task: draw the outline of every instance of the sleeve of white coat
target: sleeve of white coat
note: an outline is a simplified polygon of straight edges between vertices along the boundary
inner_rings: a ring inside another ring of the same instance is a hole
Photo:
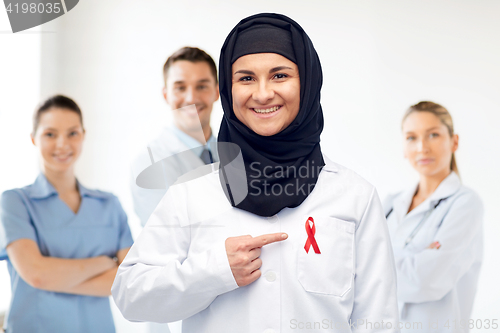
[[[112,289],[113,298],[125,318],[132,321],[171,322],[187,318],[207,308],[217,296],[237,288],[236,284],[229,265],[224,241],[204,253],[189,254],[190,240],[190,230],[189,223],[184,220],[183,209],[186,205],[174,186],[167,193],[151,216],[146,226],[132,247],[118,270]]]
[[[384,328],[375,330],[379,332],[400,332],[396,329],[398,320],[398,311],[396,281],[396,274],[392,250],[387,225],[379,198],[374,188],[369,201],[355,234],[355,256],[354,305],[350,320],[357,323],[353,331],[371,332],[370,325],[366,326],[366,322],[377,323],[385,322]],[[387,325],[390,321],[391,325]]]
[[[470,248],[478,233],[482,232],[482,225],[483,207],[480,198],[473,192],[467,192],[456,198],[442,222],[441,226],[435,236],[435,241],[439,241],[442,246],[438,249],[426,249],[422,252],[416,253],[406,250],[396,254],[395,258],[398,274],[399,297],[401,301],[416,303],[438,300],[443,297],[456,285],[458,281],[470,268],[477,256]]]

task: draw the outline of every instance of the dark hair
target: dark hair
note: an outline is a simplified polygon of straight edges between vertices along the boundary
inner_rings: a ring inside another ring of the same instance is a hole
[[[211,56],[204,51],[198,48],[192,47],[183,47],[175,52],[168,58],[163,67],[163,72],[164,82],[166,82],[168,71],[171,65],[175,62],[181,60],[186,60],[192,62],[206,62],[209,66],[213,76],[216,84],[218,83],[217,74],[217,69],[214,61]]]
[[[447,127],[450,137],[454,136],[454,130],[453,121],[451,115],[448,110],[439,104],[433,102],[427,101],[422,101],[410,107],[406,112],[403,118],[402,124],[410,114],[414,112],[429,112],[433,114]],[[459,175],[459,173],[454,153],[452,153],[452,157],[450,167],[452,171]]]
[[[59,108],[68,110],[74,112],[79,116],[82,127],[83,129],[83,122],[82,113],[78,105],[72,99],[62,95],[57,95],[50,97],[39,105],[34,114],[33,119],[33,128],[32,135],[34,136],[38,127],[40,119],[42,114],[48,111],[52,108]]]

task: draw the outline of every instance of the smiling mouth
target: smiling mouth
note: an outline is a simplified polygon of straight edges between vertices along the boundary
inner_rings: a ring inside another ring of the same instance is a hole
[[[253,111],[260,114],[267,114],[275,112],[281,108],[283,106],[276,106],[269,108],[265,109],[261,109],[253,108]]]
[[[53,155],[53,157],[59,160],[62,160],[63,161],[68,159],[69,158],[73,155],[71,152],[70,154],[60,155]]]
[[[202,112],[205,110],[205,105],[190,104],[188,105],[182,106],[176,109],[176,111],[181,112],[181,114],[191,117],[197,116]]]

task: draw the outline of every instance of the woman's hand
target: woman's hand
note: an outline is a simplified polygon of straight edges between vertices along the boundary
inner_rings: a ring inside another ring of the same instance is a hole
[[[113,266],[105,272],[97,276],[93,277],[74,287],[67,291],[68,293],[75,294],[91,296],[105,297],[111,295],[111,287],[115,278],[117,272],[118,266],[123,260],[128,252],[130,248],[126,248],[118,251],[114,260],[106,256],[105,258],[109,259],[113,262]],[[108,260],[104,261],[109,264]]]
[[[260,268],[262,264],[260,257],[262,246],[287,239],[288,235],[284,233],[277,233],[273,234],[269,234],[253,237],[249,235],[227,238],[225,242],[226,251],[231,269],[238,286],[242,287],[251,283],[258,279],[261,275]]]
[[[102,267],[104,271],[114,268],[116,268],[119,264],[116,259],[106,256],[103,255],[96,258],[99,260],[100,267]]]
[[[438,241],[436,241],[432,243],[426,248],[429,249],[438,249],[442,246],[441,245]]]

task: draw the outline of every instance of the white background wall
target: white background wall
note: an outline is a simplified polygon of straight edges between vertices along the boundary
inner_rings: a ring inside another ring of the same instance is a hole
[[[24,185],[34,180],[36,173],[36,153],[29,142],[30,117],[38,101],[56,92],[72,96],[82,106],[87,134],[84,153],[77,168],[78,177],[86,185],[113,192],[119,196],[130,218],[130,223],[135,235],[140,231],[139,223],[133,212],[128,185],[128,164],[133,152],[142,148],[147,137],[170,119],[169,111],[161,96],[163,64],[169,54],[185,45],[198,46],[210,53],[216,61],[224,39],[235,24],[244,17],[259,12],[278,12],[290,16],[302,25],[313,41],[321,59],[324,73],[322,101],[325,118],[325,128],[322,138],[322,149],[332,159],[355,170],[374,184],[382,197],[416,181],[417,175],[403,158],[400,131],[401,117],[407,107],[421,100],[435,101],[447,107],[453,115],[460,143],[457,159],[463,182],[477,191],[485,202],[485,257],[473,317],[479,319],[500,319],[500,290],[497,279],[500,269],[498,260],[500,227],[496,208],[500,199],[500,178],[498,174],[500,143],[496,132],[500,121],[500,42],[500,2],[495,0],[413,1],[390,0],[370,1],[280,1],[258,0],[240,3],[226,0],[184,1],[81,0],[75,9],[62,17],[23,34],[0,33],[0,157],[0,190]],[[0,309],[8,305],[8,279],[4,268],[0,275]],[[211,120],[216,133],[222,113],[218,102]],[[0,31],[10,31],[5,12],[0,11]],[[122,332],[138,330],[120,322],[119,327]]]
[[[35,151],[30,144],[31,118],[33,108],[40,100],[41,36],[40,26],[25,32],[16,34],[12,34],[6,12],[0,6],[0,192],[10,188],[28,185],[37,175],[37,161]],[[0,261],[0,312],[4,312],[8,308],[10,297],[10,283],[5,261]]]

